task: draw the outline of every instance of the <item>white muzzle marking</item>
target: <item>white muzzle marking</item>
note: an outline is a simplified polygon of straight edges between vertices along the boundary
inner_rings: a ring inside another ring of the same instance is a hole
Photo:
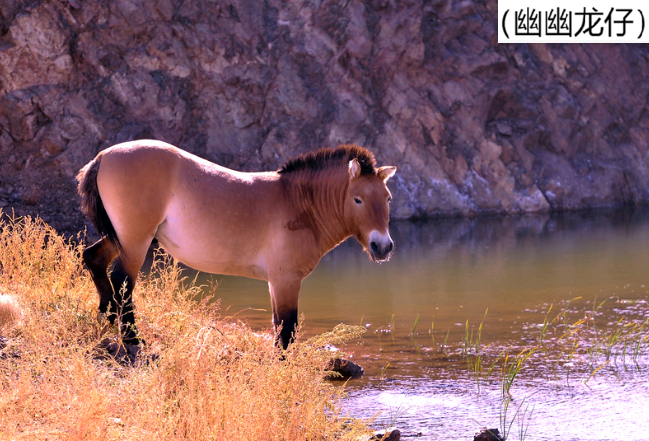
[[[388,260],[391,253],[394,247],[394,245],[388,230],[383,234],[374,229],[369,236],[369,250],[371,258],[375,261],[380,262]]]

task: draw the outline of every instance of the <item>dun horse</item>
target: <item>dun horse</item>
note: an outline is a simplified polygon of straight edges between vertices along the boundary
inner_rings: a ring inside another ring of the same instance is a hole
[[[291,340],[298,318],[298,299],[302,281],[311,272],[326,253],[350,236],[354,236],[363,246],[373,261],[387,261],[394,246],[388,231],[390,193],[385,183],[397,171],[395,166],[376,167],[372,152],[354,145],[342,145],[334,149],[326,148],[289,160],[276,172],[245,173],[231,170],[195,156],[166,143],[146,140],[119,144],[101,152],[78,173],[78,178],[83,211],[94,224],[102,238],[84,251],[83,258],[90,271],[100,297],[99,309],[113,324],[117,315],[121,315],[123,340],[134,345],[139,341],[135,326],[131,294],[148,249],[154,237],[176,259],[200,271],[243,276],[268,281],[272,306],[272,321],[276,329],[282,324],[278,340],[285,349]],[[110,277],[106,271],[115,258],[116,263]]]

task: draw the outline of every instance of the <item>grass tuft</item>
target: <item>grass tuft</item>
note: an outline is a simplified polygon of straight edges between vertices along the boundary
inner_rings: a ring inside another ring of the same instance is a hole
[[[184,278],[178,266],[167,255],[159,255],[151,276],[142,278],[134,294],[139,330],[148,345],[143,349],[142,362],[133,367],[125,367],[101,353],[102,341],[116,333],[116,327],[107,328],[95,320],[98,298],[92,281],[81,263],[82,237],[67,242],[41,221],[26,217],[0,221],[0,290],[12,293],[11,312],[18,305],[23,312],[21,322],[3,316],[1,323],[13,323],[0,329],[18,353],[15,357],[0,359],[0,439],[105,440],[119,439],[196,440],[272,440],[367,439],[370,432],[364,422],[344,417],[339,410],[344,391],[323,380],[332,352],[322,349],[325,343],[336,344],[359,335],[359,327],[338,327],[330,333],[293,345],[283,355],[274,345],[272,332],[257,333],[227,317],[220,317],[217,302],[195,300],[200,288]]]

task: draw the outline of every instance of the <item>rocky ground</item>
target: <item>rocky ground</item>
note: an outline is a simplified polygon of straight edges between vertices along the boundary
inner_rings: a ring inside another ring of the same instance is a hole
[[[649,201],[647,165],[649,144],[649,116],[646,111],[649,49],[642,45],[527,45],[497,44],[497,1],[398,1],[299,1],[295,2],[235,0],[225,2],[165,0],[7,0],[0,3],[0,207],[16,209],[19,214],[39,214],[58,229],[72,233],[84,226],[75,192],[74,174],[101,149],[122,141],[143,138],[163,139],[201,156],[239,170],[275,170],[288,156],[348,141],[372,148],[382,164],[398,165],[398,173],[392,181],[394,218],[406,218],[560,210],[643,203]]]

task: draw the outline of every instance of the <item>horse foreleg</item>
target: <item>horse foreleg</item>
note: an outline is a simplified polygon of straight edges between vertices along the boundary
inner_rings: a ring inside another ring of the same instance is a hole
[[[276,343],[284,349],[288,347],[289,343],[293,341],[298,321],[298,302],[301,283],[301,279],[297,278],[284,278],[279,280],[271,280],[269,283],[272,307],[273,309],[273,323],[276,333]],[[277,331],[281,324],[281,329],[279,333]]]
[[[117,248],[105,237],[84,250],[83,255],[83,259],[88,268],[99,295],[99,313],[107,314],[110,304],[112,313],[108,318],[113,323],[115,319],[116,306],[113,297],[113,289],[110,281],[108,277],[107,270],[112,261],[117,257]]]

